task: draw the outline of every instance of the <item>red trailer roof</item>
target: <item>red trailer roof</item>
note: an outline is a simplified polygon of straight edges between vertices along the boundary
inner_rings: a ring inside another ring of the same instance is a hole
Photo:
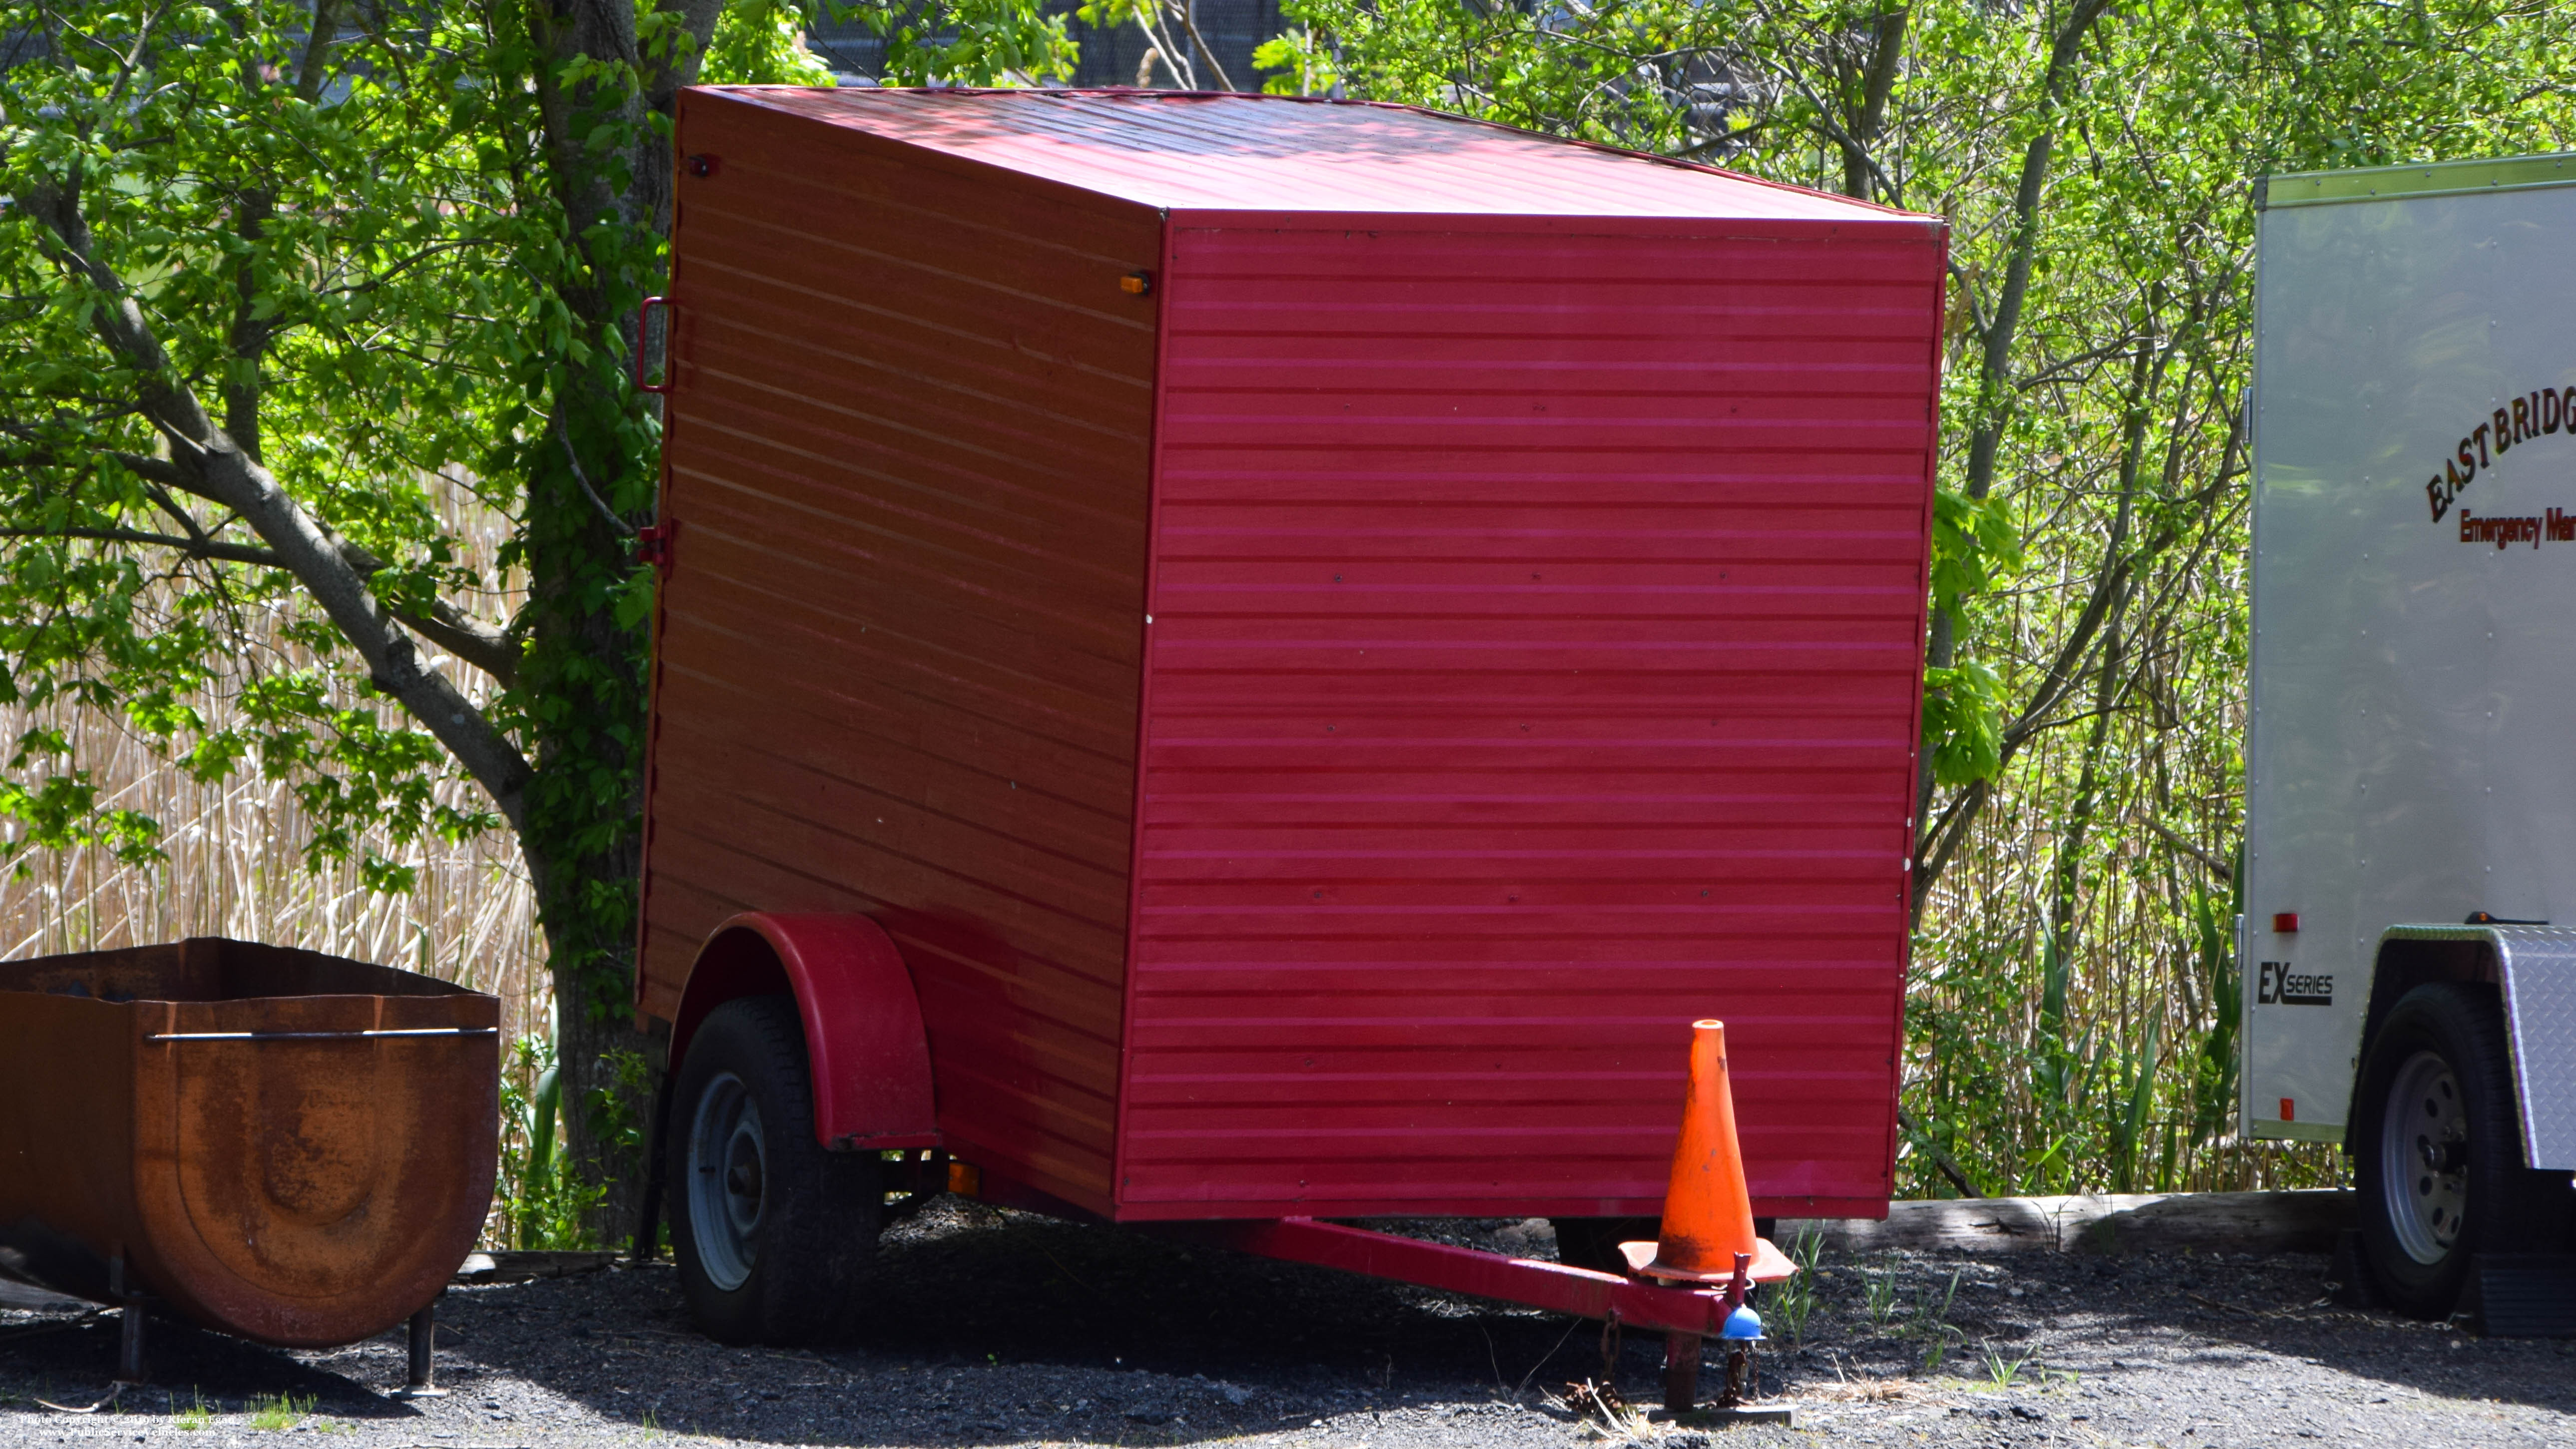
[[[1248,95],[1127,91],[712,87],[744,100],[1110,196],[1169,209],[1536,216],[1682,217],[1884,222],[1905,215],[1879,206],[1696,165],[1538,135],[1497,124],[1391,104]]]

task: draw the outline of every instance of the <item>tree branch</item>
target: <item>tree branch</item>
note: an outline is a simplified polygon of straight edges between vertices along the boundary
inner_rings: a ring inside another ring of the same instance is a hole
[[[2206,868],[2222,882],[2233,881],[2233,867],[2231,863],[2213,855],[2203,848],[2191,842],[2157,821],[2149,820],[2146,825],[2170,845]]]
[[[111,450],[105,455],[149,483],[216,501],[210,494],[205,493],[195,477],[168,460],[152,456]]]
[[[295,85],[297,96],[308,105],[317,101],[327,78],[327,63],[331,49],[338,36],[342,0],[315,0],[305,48],[299,64]]]
[[[516,685],[518,645],[507,633],[466,615],[445,600],[433,598],[425,610],[386,605],[392,616],[463,661],[485,672],[506,688]],[[369,579],[389,566],[386,562],[358,544],[338,540],[341,557],[361,576]]]
[[[38,224],[59,264],[101,294],[91,325],[110,350],[138,373],[141,411],[171,444],[170,482],[237,513],[308,592],[368,665],[371,681],[419,721],[482,787],[514,829],[524,832],[531,766],[514,744],[444,676],[420,663],[416,647],[369,588],[367,573],[354,566],[343,541],[288,494],[273,474],[215,425],[193,391],[181,380],[130,289],[94,251],[75,173],[64,180],[47,179],[20,191],[14,199]],[[160,461],[119,456],[142,476],[160,481]]]
[[[49,528],[0,528],[0,538],[21,539],[60,538],[129,543],[170,548],[190,556],[262,567],[284,567],[282,560],[272,550],[246,545],[120,528],[65,527]]]
[[[1210,66],[1220,87],[1227,92],[1235,92],[1237,88],[1226,74],[1214,53],[1202,36],[1191,14],[1191,7],[1187,0],[1179,0],[1173,8],[1190,39]]]
[[[1911,1113],[1900,1107],[1898,1113],[1899,1126],[1914,1139],[1915,1145],[1926,1153],[1936,1168],[1965,1198],[1980,1199],[1991,1196],[1974,1181],[1952,1155],[1943,1148]]]
[[[2003,287],[1992,319],[1982,336],[1979,415],[1971,434],[1964,490],[1972,500],[1983,501],[1991,487],[2002,433],[2009,418],[2010,360],[2035,258],[2040,209],[2065,100],[2085,38],[2110,0],[2078,0],[2054,37],[2042,87],[2039,128],[2027,146],[2012,208],[2013,229]]]

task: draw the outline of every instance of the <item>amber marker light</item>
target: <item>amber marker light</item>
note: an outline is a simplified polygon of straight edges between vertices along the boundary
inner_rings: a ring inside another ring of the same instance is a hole
[[[948,1191],[955,1195],[971,1199],[980,1195],[980,1169],[972,1165],[951,1160],[947,1168]]]
[[[1141,296],[1150,294],[1153,288],[1153,276],[1151,272],[1142,270],[1120,277],[1120,289],[1128,294]]]

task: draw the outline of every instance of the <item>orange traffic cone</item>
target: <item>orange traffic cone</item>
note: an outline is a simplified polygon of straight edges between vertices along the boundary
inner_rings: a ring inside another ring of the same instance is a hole
[[[1652,1278],[1720,1283],[1734,1278],[1738,1254],[1751,1254],[1749,1278],[1756,1283],[1782,1280],[1795,1274],[1796,1266],[1769,1241],[1756,1236],[1736,1131],[1722,1022],[1707,1020],[1694,1022],[1685,1104],[1658,1241],[1620,1244],[1632,1272]]]

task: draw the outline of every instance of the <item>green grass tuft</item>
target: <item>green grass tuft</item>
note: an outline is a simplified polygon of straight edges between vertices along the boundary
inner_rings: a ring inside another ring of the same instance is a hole
[[[313,1396],[299,1397],[290,1392],[274,1396],[253,1396],[249,1427],[261,1430],[287,1430],[295,1428],[310,1414],[318,1400]]]

